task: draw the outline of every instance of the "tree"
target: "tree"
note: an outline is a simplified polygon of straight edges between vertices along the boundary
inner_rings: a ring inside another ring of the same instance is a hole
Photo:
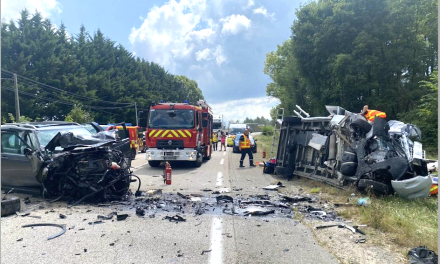
[[[91,114],[81,108],[81,105],[74,105],[73,109],[71,110],[67,116],[66,115],[65,121],[72,122],[80,123],[84,123],[93,121]]]

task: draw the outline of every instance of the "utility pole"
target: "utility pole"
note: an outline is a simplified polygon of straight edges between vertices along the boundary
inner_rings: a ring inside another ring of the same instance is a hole
[[[136,122],[136,126],[138,126],[138,118],[137,105],[135,101],[134,106],[135,104],[135,108]]]
[[[15,91],[15,108],[16,118],[16,122],[19,122],[20,114],[19,100],[18,89],[17,79],[17,75],[14,73],[13,75]]]

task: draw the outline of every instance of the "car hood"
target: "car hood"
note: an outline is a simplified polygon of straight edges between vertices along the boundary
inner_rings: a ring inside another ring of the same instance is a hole
[[[50,151],[54,151],[56,147],[60,147],[66,150],[71,150],[78,147],[83,147],[87,146],[92,147],[98,147],[102,146],[109,145],[116,141],[115,134],[107,131],[102,131],[93,136],[75,135],[71,132],[60,132],[55,135],[50,142],[46,145],[45,149]]]

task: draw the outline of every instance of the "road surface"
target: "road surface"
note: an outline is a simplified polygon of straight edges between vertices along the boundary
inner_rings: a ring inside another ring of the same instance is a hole
[[[290,216],[279,214],[259,216],[228,215],[218,210],[197,215],[184,208],[180,214],[187,221],[178,223],[165,220],[165,216],[173,216],[177,213],[157,210],[153,215],[151,210],[143,217],[134,214],[136,209],[142,202],[99,207],[93,204],[76,206],[68,209],[65,202],[49,203],[39,198],[31,197],[31,204],[23,204],[22,212],[31,212],[31,217],[9,216],[1,219],[1,263],[213,263],[340,263],[332,255],[324,250],[315,240],[310,230]],[[203,199],[214,199],[217,195],[201,189],[221,190],[228,187],[232,192],[224,194],[237,199],[251,195],[276,195],[275,191],[266,191],[261,188],[275,182],[271,175],[263,174],[261,167],[250,168],[246,157],[245,168],[238,168],[239,154],[233,154],[230,147],[226,152],[214,152],[211,160],[205,162],[200,168],[178,165],[173,165],[172,176],[172,185],[163,185],[162,168],[152,168],[145,162],[145,154],[139,154],[133,163],[135,174],[139,176],[142,182],[141,190],[162,189],[163,195],[181,193],[182,195],[199,194],[204,195]],[[55,227],[21,228],[22,224],[49,223],[65,224],[67,228],[66,234],[51,240],[46,238],[62,230]],[[125,213],[130,216],[124,221],[106,220],[99,224],[88,224],[97,220],[97,215],[107,215],[116,209],[120,215]],[[133,193],[137,187],[137,181],[132,184]],[[65,219],[60,219],[59,214],[67,215]]]

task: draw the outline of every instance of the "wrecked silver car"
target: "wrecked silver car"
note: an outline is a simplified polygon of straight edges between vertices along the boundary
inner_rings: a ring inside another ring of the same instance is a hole
[[[83,127],[75,123],[60,122],[54,123],[42,123],[28,125],[10,124],[2,126],[2,188],[13,187],[17,190],[35,187],[40,187],[45,198],[59,199],[63,197],[69,198],[76,203],[92,199],[96,201],[121,199],[127,194],[131,179],[130,160],[125,157],[121,151],[112,147],[116,142],[115,135],[109,132],[101,132],[92,136],[90,132]]]
[[[388,122],[382,118],[376,118],[371,124],[361,115],[350,112],[338,106],[325,106],[330,115],[325,117],[304,117],[297,112],[298,117],[288,116],[283,119],[278,147],[276,173],[286,175],[290,178],[294,175],[310,178],[314,180],[326,182],[337,187],[341,187],[353,184],[360,190],[371,188],[378,193],[389,194],[396,192],[397,194],[407,198],[428,197],[431,183],[427,168],[421,143],[421,132],[415,125],[407,124],[397,121]]]

